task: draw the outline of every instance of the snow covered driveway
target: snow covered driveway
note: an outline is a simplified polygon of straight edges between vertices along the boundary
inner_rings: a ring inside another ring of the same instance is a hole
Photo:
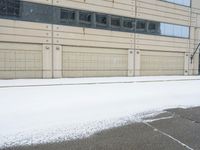
[[[200,106],[200,77],[143,77],[139,78],[108,78],[66,79],[44,80],[4,80],[0,81],[0,147],[16,145],[17,144],[27,144],[48,142],[80,137],[89,135],[97,131],[126,123],[128,121],[139,121],[145,115],[151,113],[157,113],[167,108],[180,107]]]

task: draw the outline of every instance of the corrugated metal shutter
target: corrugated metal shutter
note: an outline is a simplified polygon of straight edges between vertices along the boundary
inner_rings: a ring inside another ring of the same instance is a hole
[[[148,75],[183,75],[184,73],[184,53],[170,52],[165,52],[147,51],[141,51],[141,75],[145,76]]]
[[[101,48],[81,47],[75,47],[63,46],[62,64],[63,68],[63,77],[90,77],[111,76],[127,76],[128,72],[128,50],[122,49],[117,49]]]
[[[36,44],[29,44],[9,43],[2,43],[4,42],[0,43],[0,77],[1,79],[14,78],[42,78],[42,45]]]

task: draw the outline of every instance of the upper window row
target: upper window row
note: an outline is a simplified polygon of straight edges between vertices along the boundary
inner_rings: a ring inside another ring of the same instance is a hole
[[[177,4],[181,5],[188,6],[188,7],[191,6],[191,0],[163,0],[165,1]]]
[[[61,8],[59,7],[27,2],[23,1],[15,0],[0,0],[0,17],[12,19],[12,18],[25,21],[38,22],[56,24],[68,25],[75,26],[95,28],[109,30],[129,32],[143,33],[146,34],[163,35],[168,36],[188,38],[189,36],[189,27],[158,22],[131,18],[112,15],[87,11],[71,9]]]
[[[58,23],[70,25],[76,25],[84,27],[89,27],[114,30],[122,31],[135,32],[140,33],[153,34],[178,37],[188,38],[189,36],[189,27],[164,23],[139,19],[135,19],[131,18],[117,16],[98,13],[68,9],[61,9],[60,16],[60,21],[56,22]]]

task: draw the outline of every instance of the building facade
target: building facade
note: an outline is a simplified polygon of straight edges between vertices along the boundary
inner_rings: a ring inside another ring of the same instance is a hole
[[[0,0],[0,79],[17,78],[56,78],[79,77],[104,77],[127,76],[176,75],[195,75],[199,74],[199,51],[197,51],[191,61],[191,58],[200,41],[200,0]]]

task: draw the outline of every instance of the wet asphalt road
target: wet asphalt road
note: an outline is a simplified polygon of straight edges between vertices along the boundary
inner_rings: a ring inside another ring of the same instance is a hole
[[[148,122],[136,123],[103,131],[95,134],[89,137],[89,138],[63,142],[29,146],[8,148],[3,150],[200,150],[200,106],[195,108],[183,109],[175,109],[167,110],[163,113],[153,118],[146,118],[149,119],[156,119],[152,122]]]

